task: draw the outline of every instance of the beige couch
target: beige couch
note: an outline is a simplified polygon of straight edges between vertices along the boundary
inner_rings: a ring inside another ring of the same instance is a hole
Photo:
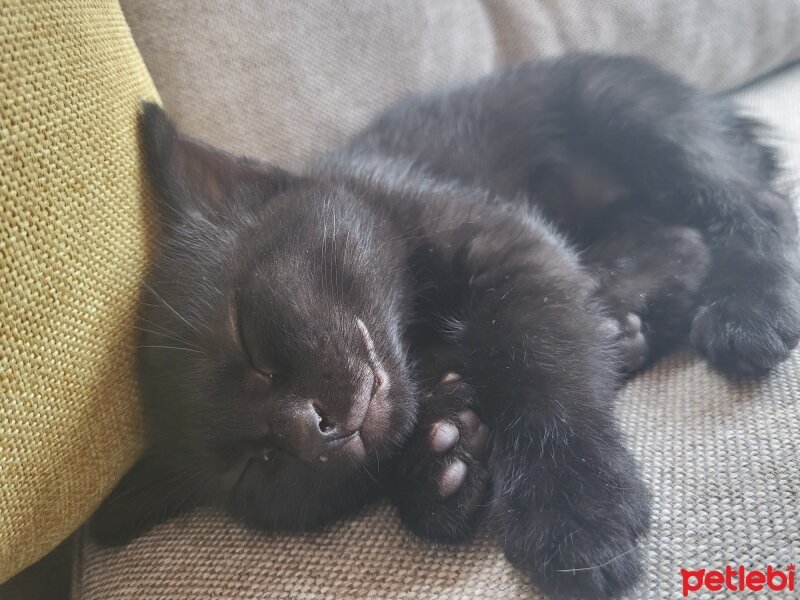
[[[791,0],[605,2],[540,0],[440,0],[319,2],[280,0],[222,3],[209,0],[128,0],[122,4],[135,38],[166,107],[185,129],[235,151],[248,153],[288,166],[296,165],[356,129],[387,104],[406,93],[479,76],[503,64],[573,49],[605,50],[646,55],[711,90],[728,90],[800,58],[800,4]],[[646,544],[647,575],[632,599],[680,598],[680,568],[782,565],[800,560],[800,363],[798,352],[763,382],[737,382],[724,379],[688,351],[671,357],[629,383],[622,393],[618,414],[654,496],[654,525]],[[205,509],[161,526],[124,548],[103,550],[81,539],[73,583],[73,598],[83,600],[214,598],[532,598],[536,594],[506,563],[488,531],[470,546],[456,548],[432,546],[405,532],[385,502],[315,535],[279,535],[249,531],[219,514]],[[775,141],[788,158],[788,180],[800,179],[800,67],[788,68],[733,93],[747,111],[773,124]]]

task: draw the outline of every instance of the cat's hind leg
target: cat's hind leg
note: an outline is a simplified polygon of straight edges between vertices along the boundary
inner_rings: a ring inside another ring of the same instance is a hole
[[[608,311],[611,327],[615,328],[622,370],[629,375],[635,373],[671,349],[688,336],[699,293],[711,265],[711,253],[699,229],[664,224],[621,208],[615,215],[605,214],[601,223],[596,225],[587,237],[583,260],[598,282],[597,295]]]
[[[778,182],[780,160],[775,150],[760,140],[763,126],[742,115],[724,98],[705,94],[641,59],[593,55],[576,55],[522,66],[488,82],[481,90],[483,118],[491,123],[484,146],[494,176],[488,183],[504,193],[509,186],[518,188],[563,229],[570,230],[602,215],[623,201],[662,223],[698,229],[709,249],[713,266],[702,284],[689,335],[693,345],[716,368],[732,374],[758,375],[783,362],[800,341],[800,251],[798,225],[789,195]]]
[[[698,228],[708,246],[713,265],[703,283],[691,327],[691,342],[716,367],[729,373],[762,374],[787,358],[800,339],[800,256],[797,221],[787,194],[776,184],[777,160],[774,149],[758,141],[760,125],[738,115],[725,99],[702,94],[669,75],[636,59],[597,57],[566,58],[550,75],[562,78],[560,96],[565,117],[571,122],[570,145],[593,159],[601,161],[630,194],[641,211],[665,223]]]

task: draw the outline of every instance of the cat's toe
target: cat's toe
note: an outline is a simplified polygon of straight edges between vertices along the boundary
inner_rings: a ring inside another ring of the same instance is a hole
[[[462,486],[466,480],[468,471],[467,466],[462,460],[456,458],[444,464],[436,477],[436,483],[439,495],[446,498],[456,493]]]
[[[432,426],[428,438],[431,451],[435,454],[441,454],[452,449],[458,441],[460,436],[458,427],[454,424],[448,421],[443,420],[436,423]]]
[[[632,312],[628,312],[616,319],[609,319],[604,322],[604,326],[611,332],[611,336],[615,341],[618,349],[618,353],[622,371],[627,374],[632,374],[644,367],[650,355],[650,347],[645,332],[645,327],[640,316]]]
[[[447,455],[433,464],[434,476],[434,484],[440,496],[447,498],[458,492],[468,479],[469,469],[466,461],[475,466],[483,463],[487,457],[489,438],[489,429],[470,408],[456,413],[451,420],[439,420],[431,426],[427,441],[433,455]],[[472,511],[475,507],[474,501],[464,504]],[[478,490],[473,489],[472,496]]]
[[[462,378],[459,374],[453,371],[447,371],[441,378],[439,382],[440,386],[441,385],[453,384],[461,382]]]

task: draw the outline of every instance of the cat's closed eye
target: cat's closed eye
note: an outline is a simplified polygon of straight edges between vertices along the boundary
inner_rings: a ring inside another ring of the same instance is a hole
[[[259,375],[269,383],[272,383],[276,374],[276,368],[263,356],[263,352],[260,349],[260,344],[254,338],[255,336],[251,327],[247,327],[239,316],[236,320],[238,341],[250,367]]]

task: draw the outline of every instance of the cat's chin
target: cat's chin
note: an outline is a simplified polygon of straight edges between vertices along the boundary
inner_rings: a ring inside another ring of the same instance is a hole
[[[368,465],[368,457],[374,457],[376,450],[365,443],[359,432],[355,432],[334,449],[322,453],[314,460],[303,459],[277,450],[270,452],[265,451],[245,457],[236,468],[230,471],[224,476],[228,488],[234,493],[254,487],[270,485],[274,478],[286,476],[290,472],[301,473],[312,479],[336,479],[352,475]]]
[[[380,475],[369,462],[374,455],[355,435],[344,454],[326,462],[307,462],[288,455],[283,455],[267,460],[251,457],[241,469],[238,479],[221,497],[210,499],[210,503],[222,507],[233,517],[253,527],[272,530],[299,531],[312,530],[352,513],[376,495],[380,487]]]

